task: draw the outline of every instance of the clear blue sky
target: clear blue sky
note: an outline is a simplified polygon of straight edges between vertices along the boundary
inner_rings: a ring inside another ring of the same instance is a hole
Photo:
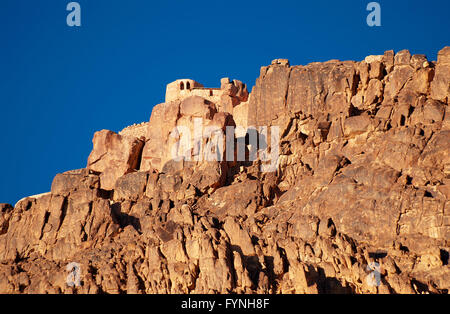
[[[92,137],[95,131],[103,129],[118,131],[129,124],[148,121],[153,106],[164,101],[165,85],[178,78],[191,78],[211,87],[218,86],[221,76],[239,79],[252,87],[261,67],[276,58],[289,58],[292,64],[306,64],[313,61],[325,61],[330,59],[359,60],[370,54],[380,54],[389,49],[399,50],[407,48],[413,53],[425,54],[434,61],[438,51],[446,45],[450,45],[450,1],[444,0],[417,1],[413,0],[380,0],[382,11],[382,27],[369,28],[366,23],[368,0],[263,1],[196,1],[176,0],[168,1],[132,0],[79,0],[82,10],[82,25],[79,29],[66,26],[66,6],[70,0],[0,0],[0,114],[2,131],[0,137],[0,202],[14,203],[22,197],[49,191],[53,177],[57,173],[85,167],[87,158],[92,148]]]

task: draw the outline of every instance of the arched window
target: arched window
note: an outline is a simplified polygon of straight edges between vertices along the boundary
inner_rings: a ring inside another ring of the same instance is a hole
[[[186,89],[189,90],[190,90],[191,86],[190,88],[190,82],[187,82],[186,85]]]
[[[180,90],[184,90],[184,82],[181,82],[180,85]]]
[[[213,96],[213,90],[210,89],[210,96]]]

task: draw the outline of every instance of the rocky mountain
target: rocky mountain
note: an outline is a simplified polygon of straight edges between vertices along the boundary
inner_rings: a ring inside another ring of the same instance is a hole
[[[450,236],[450,46],[439,51],[437,62],[428,61],[424,55],[411,55],[407,50],[368,57],[361,62],[335,60],[292,67],[287,60],[278,59],[263,68],[250,94],[242,81],[223,79],[219,89],[210,89],[190,80],[180,80],[168,85],[166,103],[155,106],[149,122],[129,127],[119,133],[103,130],[94,134],[93,147],[86,168],[55,175],[50,192],[21,200],[14,206],[0,203],[0,293],[258,293],[271,294],[318,293],[448,293],[450,288],[449,244]],[[251,132],[245,133],[251,125],[258,136],[258,150],[263,148],[261,138],[274,145],[274,126],[279,130],[279,147],[269,149],[277,152],[275,171],[262,171],[265,160],[259,155],[254,159],[255,146],[250,145]],[[199,120],[204,128],[225,131],[236,126],[235,131],[226,141],[244,149],[245,161],[232,154],[228,146],[210,136],[195,136]],[[189,131],[199,140],[179,144],[183,134]],[[215,160],[199,158],[207,151],[217,155]],[[174,159],[174,148],[189,158]]]

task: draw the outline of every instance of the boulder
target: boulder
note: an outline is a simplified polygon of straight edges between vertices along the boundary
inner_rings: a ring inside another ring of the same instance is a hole
[[[349,137],[364,133],[370,130],[371,125],[371,121],[370,117],[363,115],[359,116],[354,116],[347,118],[344,122],[344,135]]]
[[[139,166],[144,142],[137,138],[129,136],[122,136],[114,132],[106,130],[101,130],[103,131],[96,132],[93,139],[93,149],[88,159],[87,169],[100,174],[100,185],[103,190],[112,190],[118,178],[134,170],[139,169]]]
[[[141,197],[144,196],[147,183],[148,176],[148,172],[134,172],[125,175],[121,177],[116,181],[114,189],[114,201],[127,200],[136,200]]]
[[[436,67],[435,74],[434,78],[431,84],[431,97],[436,100],[443,102],[448,102],[450,91],[450,47],[444,47],[438,54],[438,59]]]
[[[52,182],[51,193],[57,195],[66,195],[77,190],[100,189],[100,176],[90,173],[90,170],[86,169],[81,169],[77,170],[70,171],[56,175]]]
[[[180,114],[184,116],[197,117],[206,119],[211,120],[215,112],[215,108],[214,105],[205,99],[199,96],[192,96],[185,99],[181,102],[180,110]]]

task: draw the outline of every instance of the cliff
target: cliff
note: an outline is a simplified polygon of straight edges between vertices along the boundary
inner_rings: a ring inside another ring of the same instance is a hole
[[[0,203],[0,293],[384,293],[448,293],[450,286],[449,246],[450,232],[450,46],[439,51],[437,62],[428,61],[424,55],[412,55],[407,50],[368,57],[361,62],[335,60],[292,67],[287,60],[279,59],[263,68],[251,94],[242,82],[223,79],[220,88],[202,98],[209,91],[192,80],[198,91],[190,93],[182,80],[170,85],[168,101],[154,107],[149,123],[129,127],[118,134],[105,130],[96,133],[86,168],[56,175],[50,193],[24,199],[14,206]],[[79,264],[80,281],[69,286],[67,264]],[[275,157],[275,168],[265,171],[263,166],[274,161],[265,159],[259,152],[265,149]],[[247,127],[255,127],[256,151],[249,132],[246,136]],[[244,161],[229,147],[238,147],[244,150]],[[226,141],[217,141],[217,131],[227,133]],[[185,133],[195,134],[188,141],[181,141]],[[184,92],[176,92],[181,81]],[[200,120],[202,130],[212,130],[198,134]]]

